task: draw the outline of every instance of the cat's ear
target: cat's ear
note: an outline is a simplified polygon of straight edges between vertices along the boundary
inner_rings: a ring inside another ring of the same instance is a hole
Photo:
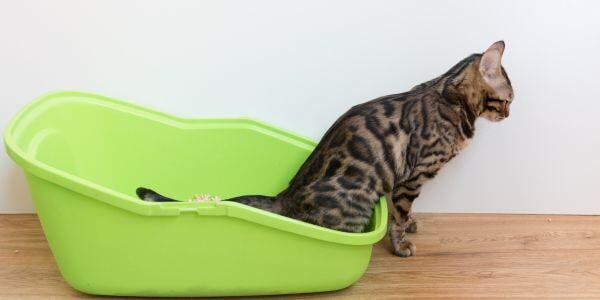
[[[501,60],[505,45],[503,41],[498,41],[491,45],[483,54],[479,66],[479,70],[484,79],[490,79],[497,75],[501,74]]]

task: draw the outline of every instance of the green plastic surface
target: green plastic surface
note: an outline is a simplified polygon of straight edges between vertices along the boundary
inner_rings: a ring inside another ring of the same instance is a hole
[[[368,266],[373,244],[381,239],[386,232],[387,212],[384,198],[378,202],[369,231],[356,234],[330,230],[232,202],[204,203],[151,203],[138,200],[134,193],[137,187],[146,186],[179,199],[186,199],[194,194],[207,193],[225,198],[246,194],[274,195],[283,189],[315,146],[313,141],[251,119],[183,119],[106,97],[80,92],[56,92],[40,97],[18,113],[5,130],[4,138],[7,152],[25,171],[32,197],[46,236],[62,275],[71,286],[80,291],[91,294],[139,296],[214,296],[284,294],[335,290],[349,286],[360,278]]]

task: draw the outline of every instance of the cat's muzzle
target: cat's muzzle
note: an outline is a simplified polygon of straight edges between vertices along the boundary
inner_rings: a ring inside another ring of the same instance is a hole
[[[502,120],[508,117],[510,113],[510,101],[504,100],[499,100],[501,104],[501,108],[500,115],[499,115],[495,118],[498,120]]]

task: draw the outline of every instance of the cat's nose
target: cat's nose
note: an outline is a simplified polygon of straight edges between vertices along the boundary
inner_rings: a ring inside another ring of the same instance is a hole
[[[510,112],[510,106],[509,101],[504,101],[502,109],[503,117],[503,118],[507,118],[509,116]]]

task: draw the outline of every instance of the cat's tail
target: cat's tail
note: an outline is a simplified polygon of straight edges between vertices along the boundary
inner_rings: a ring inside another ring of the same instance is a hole
[[[267,196],[257,195],[244,195],[246,196],[241,196],[223,200],[224,201],[233,201],[256,208],[264,210],[278,214],[284,214],[284,207],[283,203],[282,198],[278,197]],[[143,187],[138,187],[136,191],[137,196],[142,200],[150,202],[180,202],[180,201],[161,195],[154,191]]]
[[[179,202],[179,201],[159,194],[152,190],[142,187],[140,187],[136,189],[136,193],[138,197],[142,200],[150,202]]]
[[[280,214],[284,214],[284,204],[281,197],[274,196],[250,195],[246,195],[224,200],[227,201],[232,201],[247,205],[256,208],[268,211],[273,213]]]

